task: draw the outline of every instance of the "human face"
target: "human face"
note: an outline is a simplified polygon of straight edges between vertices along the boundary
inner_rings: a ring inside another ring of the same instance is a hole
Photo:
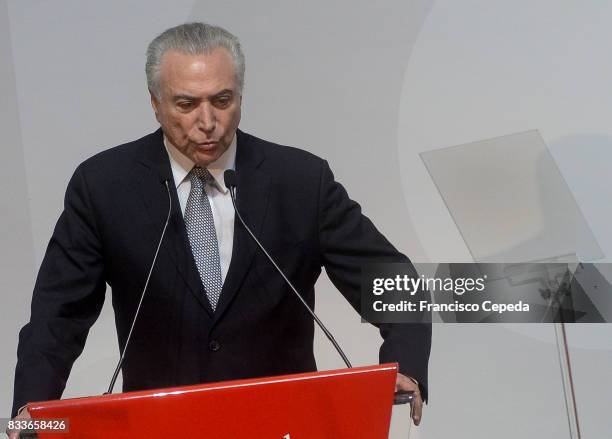
[[[229,147],[235,135],[241,116],[241,97],[234,69],[234,64],[230,54],[224,48],[218,48],[208,54],[192,55],[172,50],[168,51],[163,55],[160,67],[159,86],[160,100],[151,92],[151,102],[157,119],[166,137],[179,151],[201,167],[205,167],[219,158]]]

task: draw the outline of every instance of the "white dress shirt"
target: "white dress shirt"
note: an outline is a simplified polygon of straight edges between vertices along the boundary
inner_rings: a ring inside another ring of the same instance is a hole
[[[222,279],[224,283],[228,271],[232,255],[233,244],[234,218],[235,213],[233,207],[230,194],[224,183],[224,171],[230,169],[235,170],[236,144],[236,135],[228,148],[214,163],[208,164],[207,168],[215,181],[215,186],[207,185],[206,191],[211,207],[216,231],[220,260]],[[191,183],[187,175],[194,166],[194,162],[182,153],[164,137],[164,144],[168,153],[182,214],[184,215],[191,187]]]

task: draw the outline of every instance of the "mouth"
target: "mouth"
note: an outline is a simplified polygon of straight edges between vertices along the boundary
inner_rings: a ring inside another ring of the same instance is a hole
[[[199,143],[196,144],[199,150],[210,150],[214,149],[218,145],[218,141],[208,141]]]

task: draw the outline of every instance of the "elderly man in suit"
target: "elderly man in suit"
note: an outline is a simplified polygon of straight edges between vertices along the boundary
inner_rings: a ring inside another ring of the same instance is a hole
[[[76,170],[67,188],[65,207],[52,236],[34,289],[31,318],[20,333],[15,383],[13,416],[28,417],[27,410],[18,410],[30,401],[60,398],[74,360],[81,354],[89,329],[101,311],[107,282],[111,287],[119,345],[123,349],[169,209],[170,218],[123,364],[123,386],[125,391],[316,370],[313,348],[314,325],[311,317],[235,218],[231,198],[222,176],[227,169],[237,171],[237,206],[243,217],[310,305],[314,308],[314,286],[323,266],[334,284],[357,311],[360,306],[360,266],[370,262],[409,262],[373,226],[334,178],[326,162],[310,153],[264,141],[239,130],[245,63],[238,39],[220,27],[191,22],[161,33],[148,47],[146,70],[152,106],[161,129],[138,140],[105,151],[85,161]],[[427,390],[427,369],[431,338],[430,325],[379,325],[383,339],[379,360],[400,363],[397,390],[415,391],[413,419],[418,424]]]

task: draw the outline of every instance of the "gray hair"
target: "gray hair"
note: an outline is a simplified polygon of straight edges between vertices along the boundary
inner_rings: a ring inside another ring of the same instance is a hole
[[[204,23],[195,22],[179,25],[169,29],[160,34],[149,44],[146,54],[147,58],[145,68],[148,86],[153,94],[160,100],[160,86],[159,79],[161,62],[165,51],[174,50],[192,55],[207,54],[218,48],[223,48],[227,50],[233,59],[236,78],[240,94],[244,86],[245,60],[238,38],[223,28]]]

